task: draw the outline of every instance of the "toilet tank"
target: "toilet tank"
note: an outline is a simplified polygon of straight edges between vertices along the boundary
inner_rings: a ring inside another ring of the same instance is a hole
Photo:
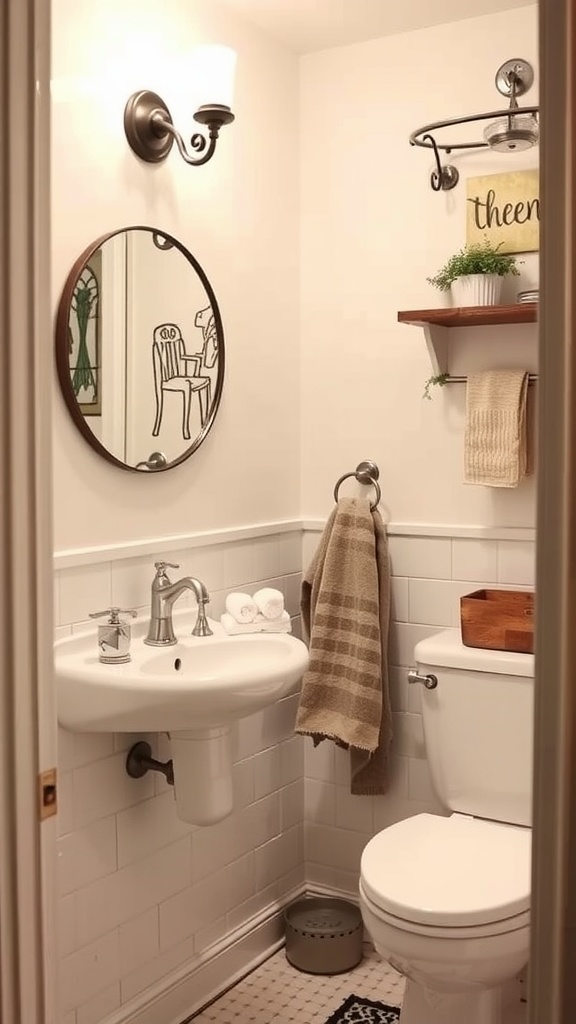
[[[440,801],[455,812],[521,825],[531,824],[533,726],[534,655],[468,648],[462,644],[459,629],[449,629],[419,642],[415,648],[415,658],[419,673],[436,675],[438,686],[429,690],[422,687],[422,711],[426,749],[434,788]]]

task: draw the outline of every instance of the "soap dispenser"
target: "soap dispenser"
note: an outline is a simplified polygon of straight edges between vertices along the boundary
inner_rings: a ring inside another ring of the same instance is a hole
[[[89,613],[91,618],[97,618],[105,615],[109,616],[108,621],[104,624],[98,626],[98,637],[99,661],[104,664],[124,664],[131,660],[130,650],[131,628],[129,623],[119,618],[120,614],[127,614],[133,617],[138,613],[135,609],[124,609],[114,606],[108,609],[94,613]]]

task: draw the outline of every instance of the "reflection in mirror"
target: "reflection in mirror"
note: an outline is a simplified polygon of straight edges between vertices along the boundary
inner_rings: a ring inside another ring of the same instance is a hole
[[[224,337],[215,295],[200,265],[176,238],[152,228],[135,227],[115,232],[98,240],[78,258],[67,280],[58,311],[56,334],[56,356],[61,389],[72,417],[87,441],[104,457],[123,468],[157,472],[182,462],[202,443],[214,420],[221,396],[224,370]]]

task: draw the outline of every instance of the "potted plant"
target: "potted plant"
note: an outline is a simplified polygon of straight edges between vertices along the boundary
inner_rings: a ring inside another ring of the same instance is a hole
[[[475,243],[464,247],[450,257],[438,273],[433,277],[427,279],[432,285],[441,291],[451,290],[455,306],[475,306],[498,305],[504,276],[519,275],[516,256],[500,252],[500,245],[494,247],[487,239],[482,243]]]

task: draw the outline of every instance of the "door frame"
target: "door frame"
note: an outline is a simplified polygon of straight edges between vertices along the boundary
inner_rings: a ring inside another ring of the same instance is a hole
[[[573,0],[541,0],[539,15],[541,106],[541,190],[542,204],[539,365],[539,446],[538,469],[536,671],[532,919],[529,1018],[530,1023],[571,1024],[576,1018],[576,706],[576,688],[573,677],[576,664],[576,246],[576,136],[573,123],[576,110],[576,7]]]
[[[0,881],[0,1019],[13,1024],[56,1024],[54,955],[44,956],[53,944],[55,817],[39,828],[39,771],[56,764],[52,669],[52,583],[50,401],[52,370],[49,270],[50,153],[49,120],[50,3],[45,0],[0,0],[0,216],[0,639]]]

